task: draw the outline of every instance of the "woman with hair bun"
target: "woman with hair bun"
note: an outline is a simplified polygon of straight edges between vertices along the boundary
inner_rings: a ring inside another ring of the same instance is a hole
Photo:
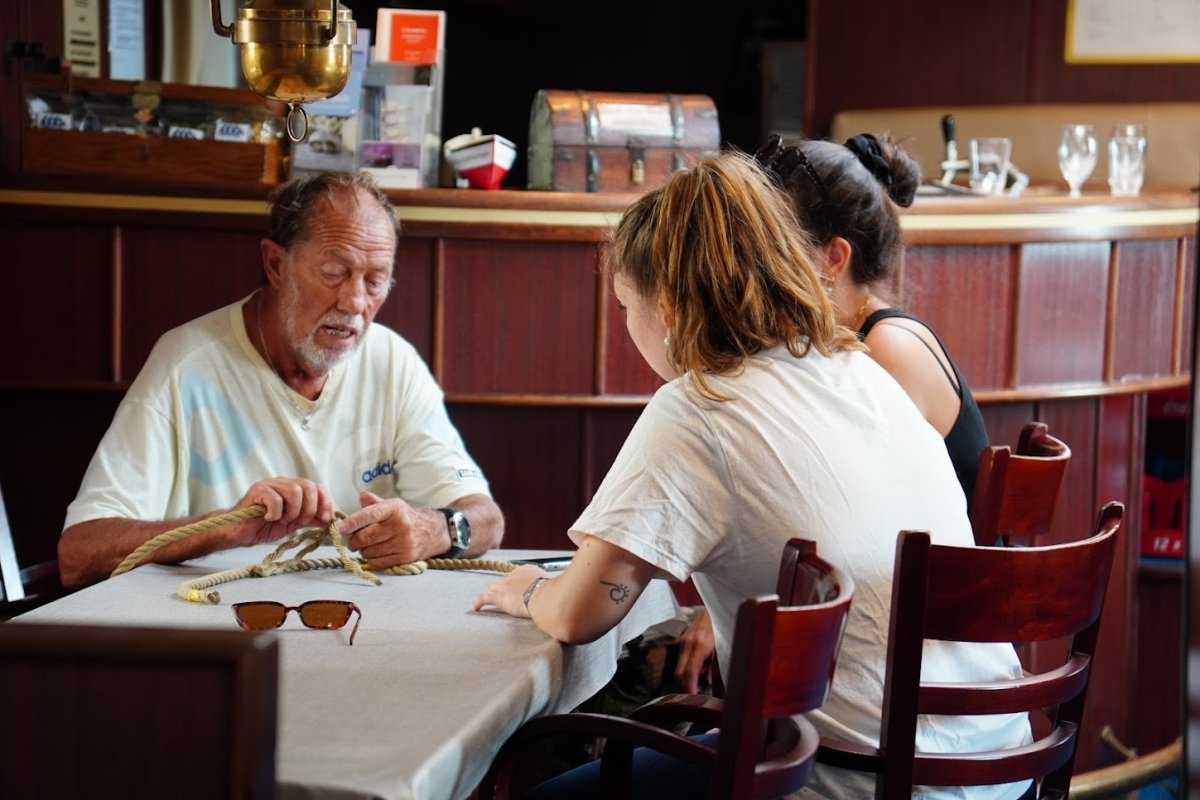
[[[936,543],[966,545],[974,540],[943,440],[850,330],[838,324],[813,253],[784,196],[750,156],[729,151],[677,172],[625,211],[606,250],[604,267],[638,353],[666,382],[651,398],[588,506],[568,532],[579,551],[557,577],[527,564],[488,586],[473,603],[532,621],[560,642],[575,643],[596,640],[620,621],[653,578],[693,579],[711,615],[717,657],[727,668],[738,606],[747,598],[774,591],[784,545],[798,533],[815,541],[822,557],[842,568],[854,580],[855,592],[828,700],[808,717],[822,734],[871,746],[879,741],[894,554],[899,530],[928,529]],[[1016,713],[985,718],[943,717],[921,723],[916,742],[922,751],[972,751],[1030,742],[1028,718]],[[929,680],[1007,680],[1022,675],[1012,644],[929,642],[922,667]],[[700,769],[639,749],[634,755],[636,798],[706,797],[708,786]],[[873,776],[816,766],[806,797],[857,798],[873,796]],[[597,796],[595,761],[537,787],[527,798],[589,798]],[[1029,784],[930,792],[929,798],[1017,799]]]
[[[783,148],[778,137],[772,137],[755,156],[791,198],[799,221],[823,253],[822,269],[839,322],[857,333],[868,346],[870,355],[897,379],[931,425],[943,436],[968,506],[972,499],[980,454],[988,445],[987,429],[968,385],[937,334],[925,322],[886,301],[878,285],[892,278],[901,261],[903,248],[897,208],[911,206],[921,179],[919,164],[886,134],[853,136],[843,145],[825,141],[809,141]]]

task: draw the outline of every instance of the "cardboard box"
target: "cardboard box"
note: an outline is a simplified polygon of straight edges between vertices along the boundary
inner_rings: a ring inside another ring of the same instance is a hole
[[[1183,558],[1185,554],[1184,535],[1187,517],[1187,480],[1183,478],[1165,480],[1149,475],[1143,475],[1143,520],[1140,551],[1142,556],[1164,558]]]

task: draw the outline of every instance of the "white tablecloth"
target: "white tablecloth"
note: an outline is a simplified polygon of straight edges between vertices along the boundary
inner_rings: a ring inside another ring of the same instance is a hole
[[[178,566],[146,565],[16,618],[20,622],[211,628],[237,628],[230,604],[248,600],[277,600],[293,606],[310,599],[348,599],[363,611],[355,645],[347,646],[350,629],[323,631],[304,628],[293,613],[277,633],[281,647],[277,766],[281,798],[413,798],[431,800],[466,797],[482,777],[499,746],[526,718],[570,710],[604,686],[613,674],[621,645],[653,625],[676,616],[676,604],[666,582],[654,581],[618,628],[589,645],[562,646],[527,621],[492,612],[471,612],[471,600],[497,573],[433,570],[417,576],[384,576],[378,588],[337,568],[239,580],[217,586],[222,601],[217,605],[190,604],[174,595],[179,582],[260,561],[272,548],[268,546],[221,552]],[[499,559],[552,554],[544,551],[495,551],[487,557]],[[320,548],[308,558],[335,556],[333,548]]]

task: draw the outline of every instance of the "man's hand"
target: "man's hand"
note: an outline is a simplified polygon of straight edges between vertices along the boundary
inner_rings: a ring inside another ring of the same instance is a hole
[[[437,509],[415,507],[399,498],[384,499],[370,492],[361,492],[360,497],[361,509],[338,522],[338,529],[347,539],[348,546],[366,558],[372,567],[382,569],[433,557],[448,550],[450,540],[445,515]]]
[[[326,488],[310,480],[286,477],[275,477],[255,482],[235,506],[235,510],[262,504],[266,509],[264,516],[244,521],[230,528],[233,536],[228,546],[248,546],[274,541],[305,527],[327,527],[333,519],[334,507],[330,494]]]
[[[680,639],[679,653],[676,664],[675,675],[686,692],[695,694],[700,692],[700,676],[707,672],[715,647],[711,618],[705,608],[701,607],[700,611],[688,626]]]

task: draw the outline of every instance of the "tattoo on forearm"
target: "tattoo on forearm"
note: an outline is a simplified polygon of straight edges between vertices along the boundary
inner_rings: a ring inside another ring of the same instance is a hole
[[[600,583],[606,586],[612,587],[609,591],[609,597],[614,603],[620,605],[629,597],[630,590],[627,585],[608,582],[606,581],[600,581]]]

